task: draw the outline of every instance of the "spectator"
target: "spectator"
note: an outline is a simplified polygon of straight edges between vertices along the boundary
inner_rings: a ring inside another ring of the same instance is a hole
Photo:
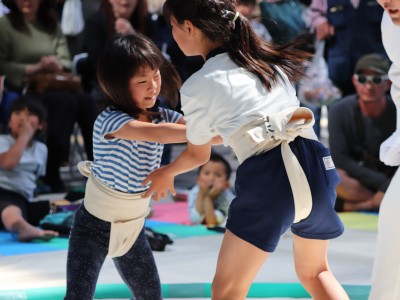
[[[315,29],[317,39],[322,40],[326,40],[325,49],[326,58],[328,65],[329,76],[333,82],[341,91],[344,96],[355,93],[354,87],[351,80],[356,62],[361,56],[371,53],[377,53],[386,57],[386,53],[381,40],[380,23],[383,10],[376,1],[372,0],[339,0],[335,1],[329,0],[312,0],[311,7],[311,27]]]
[[[195,224],[218,225],[224,225],[227,217],[229,206],[234,197],[234,195],[230,188],[229,180],[231,173],[231,167],[228,161],[224,158],[216,153],[212,153],[209,161],[205,164],[199,167],[195,186],[190,190],[188,197],[189,212],[191,221]]]
[[[50,205],[49,201],[32,202],[37,178],[45,173],[45,168],[47,156],[47,149],[46,145],[38,141],[35,137],[43,130],[46,117],[46,109],[42,106],[38,100],[31,96],[22,96],[14,101],[11,106],[9,122],[8,124],[11,133],[6,135],[0,135],[0,210],[2,227],[11,232],[16,233],[20,241],[28,241],[36,238],[48,240],[58,236],[57,232],[49,230],[43,230],[34,226],[50,211]]]
[[[396,168],[385,166],[379,159],[379,148],[381,143],[389,137],[396,127],[396,108],[387,92],[390,85],[387,75],[390,65],[387,59],[377,54],[370,54],[361,57],[357,62],[352,80],[357,93],[346,97],[333,105],[329,111],[329,120],[328,124],[329,134],[329,142],[332,156],[340,176],[340,183],[337,188],[338,199],[336,207],[337,211],[369,210],[378,208]]]
[[[280,44],[284,44],[294,40],[298,35],[306,29],[306,24],[303,18],[303,14],[306,8],[302,3],[297,0],[262,0],[260,3],[260,7],[263,23],[271,35],[274,42]]]
[[[248,18],[251,25],[256,33],[262,38],[267,41],[272,41],[272,37],[265,26],[260,22],[259,21],[254,19],[254,15],[253,15],[256,8],[256,1],[258,0],[239,0],[237,1],[237,5],[236,7],[237,11],[247,18]]]
[[[88,65],[84,75],[87,87],[97,99],[102,100],[104,95],[97,81],[96,75],[97,69],[97,63],[100,55],[108,41],[117,33],[125,35],[137,32],[152,38],[155,33],[155,29],[151,21],[151,17],[148,11],[146,0],[131,0],[123,2],[117,1],[102,0],[100,9],[88,17],[85,27],[84,32],[83,50],[88,53]]]
[[[32,77],[41,72],[54,72],[71,69],[71,62],[65,37],[62,33],[58,24],[52,0],[34,0],[30,2],[19,0],[7,0],[6,5],[10,8],[10,13],[0,18],[0,72],[6,76],[7,87],[14,92],[21,93],[27,83]],[[66,189],[60,177],[59,168],[62,164],[68,161],[69,155],[70,137],[76,120],[80,125],[85,144],[86,153],[89,159],[93,158],[92,149],[92,139],[93,125],[96,115],[94,103],[90,97],[82,93],[74,93],[61,91],[50,90],[35,94],[44,104],[48,111],[48,127],[46,141],[49,153],[45,180],[53,192],[61,192]]]

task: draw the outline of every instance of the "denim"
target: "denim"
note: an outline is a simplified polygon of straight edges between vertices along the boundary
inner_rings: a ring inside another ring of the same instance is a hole
[[[100,271],[108,252],[111,223],[99,219],[90,214],[83,205],[76,213],[70,236],[67,263],[67,288],[65,300],[89,300],[93,299],[98,278]],[[161,286],[157,269],[152,252],[143,228],[131,249],[124,256],[112,258],[119,274],[130,290],[135,300],[158,300],[162,299]]]

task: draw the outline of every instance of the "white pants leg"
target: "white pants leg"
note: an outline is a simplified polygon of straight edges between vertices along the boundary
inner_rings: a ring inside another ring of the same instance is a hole
[[[398,170],[394,176],[381,204],[378,222],[378,233],[376,253],[372,275],[372,285],[369,300],[400,300],[400,170]]]

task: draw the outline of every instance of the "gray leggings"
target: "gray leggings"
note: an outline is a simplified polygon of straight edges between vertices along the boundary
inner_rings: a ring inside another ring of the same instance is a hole
[[[95,217],[89,213],[83,206],[76,213],[73,226],[70,235],[67,265],[67,288],[65,300],[92,300],[94,296],[96,285],[101,268],[108,252],[109,241],[111,224]],[[124,256],[112,258],[118,272],[123,280],[128,286],[134,299],[139,300],[158,300],[162,299],[161,286],[157,269],[153,255],[143,228],[135,243],[132,247]]]

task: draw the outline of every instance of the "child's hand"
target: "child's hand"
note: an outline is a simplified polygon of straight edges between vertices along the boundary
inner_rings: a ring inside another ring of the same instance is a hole
[[[18,129],[18,136],[22,137],[26,137],[29,141],[32,138],[35,132],[35,127],[34,129],[31,123],[30,123],[28,119],[23,119],[20,124],[19,128]]]
[[[177,193],[174,188],[174,178],[171,174],[166,167],[162,167],[157,169],[150,173],[142,183],[142,185],[150,184],[150,186],[143,196],[145,198],[152,196],[154,200],[158,201],[158,200],[167,196],[169,190],[173,196]]]
[[[226,187],[226,184],[223,182],[214,181],[214,183],[211,187],[208,192],[208,197],[209,197],[213,200],[214,200],[223,192]]]
[[[225,188],[222,185],[214,184],[210,189],[208,192],[208,197],[209,197],[214,200],[214,199],[218,198],[219,194],[220,196],[222,192],[223,192]]]

